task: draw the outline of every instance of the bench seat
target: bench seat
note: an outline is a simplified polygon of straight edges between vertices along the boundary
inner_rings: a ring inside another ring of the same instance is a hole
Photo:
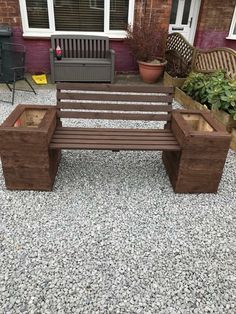
[[[171,130],[167,129],[128,129],[106,128],[84,128],[62,127],[57,127],[57,128],[51,140],[50,147],[52,149],[81,149],[104,150],[152,150],[159,151],[157,150],[179,151],[180,147]]]

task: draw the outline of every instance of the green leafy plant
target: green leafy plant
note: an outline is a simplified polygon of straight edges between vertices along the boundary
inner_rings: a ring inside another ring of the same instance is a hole
[[[212,74],[208,74],[196,73],[192,72],[190,73],[182,87],[182,90],[185,92],[195,100],[205,105],[210,109],[217,109],[222,110],[228,112],[236,121],[236,81],[231,81],[225,77],[225,71],[217,71]]]

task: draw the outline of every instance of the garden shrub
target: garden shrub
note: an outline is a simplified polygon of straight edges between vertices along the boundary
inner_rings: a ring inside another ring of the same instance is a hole
[[[213,73],[214,74],[207,74],[191,72],[182,87],[183,91],[190,96],[195,100],[205,105],[210,109],[217,109],[225,111],[230,114],[236,121],[236,80],[230,80],[225,77],[225,72],[221,70]]]

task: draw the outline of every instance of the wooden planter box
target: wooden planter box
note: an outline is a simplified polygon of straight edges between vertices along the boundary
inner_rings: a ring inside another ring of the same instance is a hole
[[[6,186],[8,189],[33,190],[50,190],[52,189],[60,157],[60,151],[48,149],[49,144],[57,123],[56,114],[56,110],[50,106],[26,105],[18,105],[0,127],[0,150]]]
[[[231,132],[232,137],[230,146],[232,150],[233,149],[235,152],[236,150],[236,129],[232,129],[232,134]]]
[[[181,87],[185,81],[186,79],[187,78],[183,78],[173,77],[169,74],[166,72],[164,72],[164,76],[163,81],[164,86]]]
[[[210,111],[217,120],[224,125],[227,131],[230,132],[232,131],[232,128],[236,128],[236,121],[227,113],[221,110],[209,110],[207,107],[200,103],[194,100],[179,88],[175,88],[175,100],[181,104],[184,108],[189,109],[193,109]]]
[[[213,118],[210,112],[203,111],[183,110],[176,110],[172,115],[171,128],[177,139],[181,147],[181,151],[177,152],[171,151],[163,151],[163,160],[168,174],[174,190],[177,193],[213,193],[217,192],[218,187],[222,174],[230,143],[231,137],[224,129],[220,123]]]

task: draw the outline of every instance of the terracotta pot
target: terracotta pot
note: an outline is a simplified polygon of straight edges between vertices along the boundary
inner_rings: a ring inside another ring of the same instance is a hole
[[[159,63],[151,63],[140,61],[138,61],[139,67],[139,72],[141,77],[144,82],[149,83],[155,83],[157,80],[162,74],[164,70],[165,64],[166,66],[167,61],[164,61],[158,64]]]

